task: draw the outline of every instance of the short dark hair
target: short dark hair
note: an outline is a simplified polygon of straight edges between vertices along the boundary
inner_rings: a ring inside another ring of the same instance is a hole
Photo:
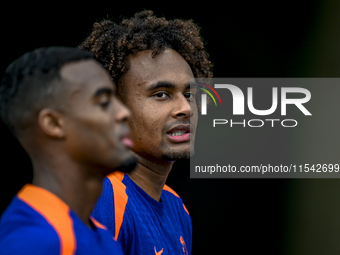
[[[30,123],[32,114],[38,114],[40,110],[46,107],[58,107],[58,105],[63,99],[59,95],[61,81],[60,70],[63,65],[70,62],[89,59],[93,58],[91,53],[74,48],[66,47],[49,47],[45,48],[39,48],[33,51],[26,53],[11,63],[6,70],[0,88],[0,115],[3,121],[13,133],[14,135],[18,135],[18,130],[27,127]]]
[[[208,54],[205,50],[203,40],[200,34],[200,28],[190,20],[184,20],[176,19],[167,21],[165,18],[158,18],[154,16],[152,11],[146,10],[135,14],[133,18],[127,19],[123,19],[121,23],[117,24],[107,19],[94,23],[92,33],[78,47],[81,49],[87,50],[93,53],[95,59],[103,65],[109,72],[115,83],[118,87],[118,80],[129,70],[128,61],[128,56],[146,50],[153,50],[153,56],[154,56],[168,47],[178,52],[187,61],[193,72],[195,78],[212,78],[212,64],[208,59]]]

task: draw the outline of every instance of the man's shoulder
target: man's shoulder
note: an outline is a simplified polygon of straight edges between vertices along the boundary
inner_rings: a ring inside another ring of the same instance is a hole
[[[126,193],[126,186],[122,182],[124,177],[124,173],[116,171],[111,174],[105,177],[103,184],[103,190],[101,195],[98,199],[92,214],[93,217],[100,222],[105,225],[112,234],[117,239],[120,227],[122,224],[125,213],[125,209],[128,201],[128,197]]]
[[[110,210],[114,208],[114,204],[118,205],[117,204],[117,200],[119,205],[123,206],[127,202],[128,198],[126,192],[126,187],[124,183],[122,181],[124,177],[124,173],[117,171],[109,175],[104,178],[102,194],[101,195],[97,202],[96,207],[100,206],[101,207],[108,207]],[[112,201],[116,201],[115,203]]]
[[[0,231],[1,235],[4,231],[14,231],[18,229],[26,230],[31,228],[37,231],[42,231],[42,234],[48,228],[52,230],[53,229],[46,219],[35,209],[33,208],[25,202],[20,199],[16,196],[15,196],[8,207],[6,209],[1,217],[0,222]]]
[[[106,176],[106,180],[107,178],[110,182],[114,182],[114,183],[118,182],[122,182],[123,178],[124,180],[125,173],[118,171],[114,171],[114,172]]]
[[[113,188],[118,191],[119,190],[124,191],[125,193],[126,188],[125,183],[124,185],[123,180],[125,175],[124,173],[119,171],[116,171],[107,176],[106,177],[104,180],[104,184],[105,188],[108,188],[109,185],[112,189]]]
[[[14,200],[6,212],[2,215],[0,225],[0,254],[59,254],[60,245],[58,235],[50,225],[38,214],[28,206],[18,200]]]
[[[106,177],[104,183],[104,193],[107,193],[114,196],[115,201],[119,200],[121,202],[117,204],[126,204],[128,198],[126,192],[126,186],[123,182],[124,176],[126,175],[122,172],[116,171],[115,172],[107,176]]]
[[[176,204],[180,211],[184,211],[183,210],[189,215],[190,215],[189,212],[183,202],[180,196],[171,188],[167,185],[164,185],[163,190],[163,194],[162,192],[163,199],[165,198],[169,200],[166,202],[172,202],[170,203],[174,206],[176,206]]]
[[[163,191],[167,191],[168,192],[174,196],[178,198],[180,198],[180,196],[171,188],[167,185],[165,184],[163,188]]]

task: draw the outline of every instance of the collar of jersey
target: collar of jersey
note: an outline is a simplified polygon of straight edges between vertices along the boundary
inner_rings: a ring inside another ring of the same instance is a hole
[[[160,212],[163,212],[164,208],[164,204],[154,199],[149,195],[132,180],[131,179],[127,174],[125,174],[123,182],[127,185],[125,186],[130,186],[134,191],[138,192],[138,193],[151,208]],[[162,192],[161,199],[163,201],[164,201],[162,198],[163,194]]]

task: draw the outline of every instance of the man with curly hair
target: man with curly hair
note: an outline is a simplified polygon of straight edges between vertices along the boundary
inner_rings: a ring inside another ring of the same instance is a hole
[[[111,230],[116,239],[121,243],[126,254],[191,254],[192,228],[190,216],[179,195],[165,184],[168,175],[174,162],[179,159],[190,157],[190,142],[194,142],[197,120],[196,91],[192,82],[194,77],[212,77],[211,65],[198,28],[191,20],[185,21],[178,19],[170,20],[155,17],[152,11],[143,11],[135,14],[131,19],[124,19],[119,25],[107,19],[94,24],[92,33],[78,47],[92,52],[95,58],[107,69],[118,88],[118,95],[133,113],[130,122],[132,132],[130,136],[134,143],[133,150],[139,162],[135,170],[127,174],[116,172],[108,176],[104,183],[104,191],[95,208],[94,216]]]

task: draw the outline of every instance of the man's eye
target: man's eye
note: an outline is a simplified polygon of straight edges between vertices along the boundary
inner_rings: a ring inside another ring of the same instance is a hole
[[[99,103],[99,104],[103,109],[104,107],[104,109],[108,107],[111,102],[111,96],[109,95],[104,95],[100,98]]]
[[[107,102],[103,102],[100,104],[103,108],[107,108],[109,106],[110,102],[111,101],[105,101]]]
[[[153,95],[153,97],[155,97],[157,99],[165,99],[169,98],[169,95],[168,94],[163,92],[160,92]]]
[[[195,95],[192,93],[186,93],[184,94],[185,98],[190,100],[195,98]]]

